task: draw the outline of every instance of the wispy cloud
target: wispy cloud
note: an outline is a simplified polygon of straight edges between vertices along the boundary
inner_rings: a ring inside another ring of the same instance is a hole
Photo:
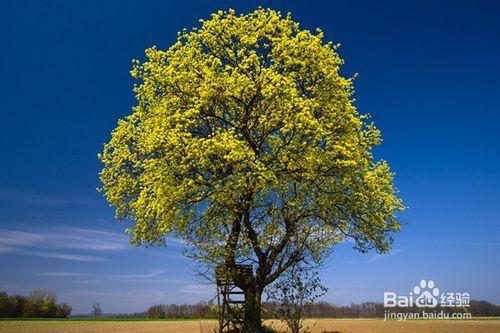
[[[71,204],[80,204],[84,201],[66,197],[61,196],[57,196],[45,193],[41,193],[29,191],[23,191],[14,189],[0,188],[0,197],[2,201],[18,203],[26,205],[35,206],[63,206]]]
[[[11,253],[19,255],[33,256],[38,257],[59,259],[66,260],[74,261],[91,262],[97,262],[106,261],[106,259],[102,257],[85,255],[64,253],[58,252],[33,251],[18,249],[10,249],[12,250],[2,253]]]
[[[163,274],[167,272],[167,270],[162,268],[154,268],[151,272],[143,274],[134,274],[114,275],[109,275],[107,276],[113,278],[126,279],[144,279],[153,278]]]
[[[186,243],[182,240],[174,237],[168,236],[165,239],[167,246],[178,247],[180,248],[186,246]]]
[[[464,240],[466,241],[460,240],[416,240],[417,242],[422,243],[427,243],[443,245],[469,246],[500,246],[500,241],[476,241]]]
[[[97,251],[116,251],[125,249],[129,246],[127,236],[121,234],[99,230],[79,228],[69,228],[52,228],[39,231],[23,231],[8,229],[0,229],[0,245],[42,248],[53,249],[73,249]]]
[[[131,302],[136,301],[140,298],[150,299],[155,298],[167,298],[171,296],[172,292],[168,290],[150,289],[128,289],[130,290],[116,291],[103,291],[95,290],[97,291],[87,290],[79,290],[71,291],[71,294],[76,295],[80,297],[89,297],[99,299],[130,299]]]
[[[77,228],[69,228],[51,228],[38,231],[24,231],[8,229],[0,229],[0,246],[26,247],[52,249],[71,249],[97,251],[116,251],[123,250],[129,247],[127,236],[121,234],[105,231],[91,229]]]
[[[406,250],[404,249],[394,249],[389,252],[389,253],[382,254],[376,253],[378,254],[373,254],[367,261],[367,263],[371,263],[386,259],[393,256],[406,252]]]
[[[13,248],[5,246],[0,245],[0,254],[5,253],[7,253],[13,251]]]
[[[213,290],[210,286],[198,284],[190,284],[184,286],[179,289],[180,292],[186,293],[188,294],[203,295],[207,296],[213,294]]]
[[[151,272],[139,274],[95,274],[89,273],[69,272],[65,271],[55,272],[48,272],[38,273],[37,276],[60,277],[76,278],[79,277],[96,277],[110,279],[115,279],[138,280],[149,279],[157,277],[164,274],[168,271],[163,268],[155,268],[150,271]]]
[[[92,255],[97,252],[101,253],[125,251],[131,248],[128,235],[122,233],[93,229],[77,227],[49,227],[51,228],[39,229],[31,228],[22,230],[14,229],[0,228],[0,254],[4,254],[8,253],[22,255],[42,257],[66,260],[81,261],[105,261],[106,259],[100,256]],[[173,252],[163,249],[151,249],[147,253],[177,260],[186,260],[179,252],[185,245],[183,241],[173,237],[167,236],[167,243]],[[143,276],[132,277],[131,278],[142,278]],[[76,254],[66,252],[77,252]],[[92,252],[90,254],[81,252]],[[158,272],[153,272],[152,274],[158,274]]]
[[[157,250],[147,252],[150,254],[161,258],[166,258],[170,260],[175,260],[186,261],[189,259],[181,253],[173,252],[169,252]]]
[[[36,274],[39,276],[58,277],[91,277],[96,275],[94,274],[79,273],[69,272],[45,272],[44,273],[40,273]]]
[[[16,254],[76,261],[92,261],[90,262],[104,261],[105,259],[97,256],[68,253],[64,252],[67,250],[76,251],[84,251],[105,252],[126,250],[129,246],[128,239],[126,235],[106,231],[81,228],[65,228],[49,228],[42,230],[22,230],[0,229],[0,253],[12,253]]]

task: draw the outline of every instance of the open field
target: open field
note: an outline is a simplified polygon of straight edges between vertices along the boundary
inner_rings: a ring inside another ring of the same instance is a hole
[[[217,327],[217,321],[207,320],[159,321],[138,320],[132,321],[110,320],[8,320],[1,320],[0,325],[0,333],[105,333],[109,332],[138,333],[208,333]],[[347,333],[469,333],[500,333],[500,320],[496,319],[466,320],[417,320],[401,322],[395,321],[386,321],[375,319],[324,319],[314,320],[310,319],[305,322],[311,329],[312,333],[332,332]],[[265,324],[275,326],[279,323],[269,321]]]

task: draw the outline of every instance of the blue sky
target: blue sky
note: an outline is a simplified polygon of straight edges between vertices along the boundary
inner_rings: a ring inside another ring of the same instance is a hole
[[[375,153],[389,162],[396,174],[396,183],[409,209],[402,215],[403,231],[397,234],[392,253],[384,256],[357,253],[347,244],[340,245],[321,274],[330,291],[323,299],[339,304],[369,300],[381,301],[383,291],[408,292],[421,278],[434,279],[441,289],[460,292],[467,291],[475,298],[500,303],[500,234],[498,209],[500,193],[499,155],[500,67],[500,4],[494,1],[323,1],[208,1],[185,1],[173,3],[162,1],[42,1],[3,1],[0,5],[0,91],[2,128],[0,139],[0,290],[25,294],[34,288],[51,288],[74,307],[74,313],[88,312],[92,303],[99,302],[105,312],[140,312],[153,303],[190,302],[211,298],[212,290],[198,284],[189,267],[193,264],[179,255],[182,244],[173,240],[168,248],[131,248],[120,224],[113,221],[113,211],[96,191],[100,166],[96,156],[119,119],[129,113],[134,101],[131,90],[133,82],[128,73],[133,58],[142,58],[144,49],[153,45],[166,49],[175,39],[177,30],[198,25],[197,21],[218,9],[234,8],[239,12],[248,12],[260,5],[288,12],[307,29],[322,28],[328,39],[342,44],[340,52],[346,63],[342,73],[348,76],[358,72],[356,99],[360,112],[370,112],[385,140]]]

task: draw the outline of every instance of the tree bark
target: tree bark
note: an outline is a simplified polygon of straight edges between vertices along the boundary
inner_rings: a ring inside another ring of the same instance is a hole
[[[245,302],[244,325],[244,333],[259,333],[263,332],[261,313],[261,301],[262,291],[254,285],[248,287],[245,291]]]

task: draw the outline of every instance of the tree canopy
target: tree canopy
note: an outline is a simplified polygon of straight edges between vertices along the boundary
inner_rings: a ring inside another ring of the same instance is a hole
[[[361,252],[372,248],[387,252],[391,242],[391,233],[400,229],[395,213],[404,208],[393,184],[393,176],[386,162],[374,160],[372,149],[381,142],[380,133],[365,114],[359,113],[354,104],[353,80],[338,73],[343,63],[338,53],[338,45],[324,41],[323,32],[303,30],[291,18],[273,10],[260,8],[246,15],[236,15],[233,10],[216,12],[209,20],[200,20],[201,27],[179,32],[177,41],[168,49],[162,50],[154,46],[146,51],[146,61],[135,61],[131,74],[138,82],[134,88],[137,104],[130,115],[119,122],[99,158],[105,164],[100,176],[105,197],[116,210],[118,219],[133,222],[128,229],[134,244],[163,244],[168,233],[181,238],[194,249],[191,255],[205,263],[253,264],[256,269],[252,282],[239,281],[243,288],[256,282],[261,290],[294,263],[305,260],[320,262],[333,246],[348,237]]]

